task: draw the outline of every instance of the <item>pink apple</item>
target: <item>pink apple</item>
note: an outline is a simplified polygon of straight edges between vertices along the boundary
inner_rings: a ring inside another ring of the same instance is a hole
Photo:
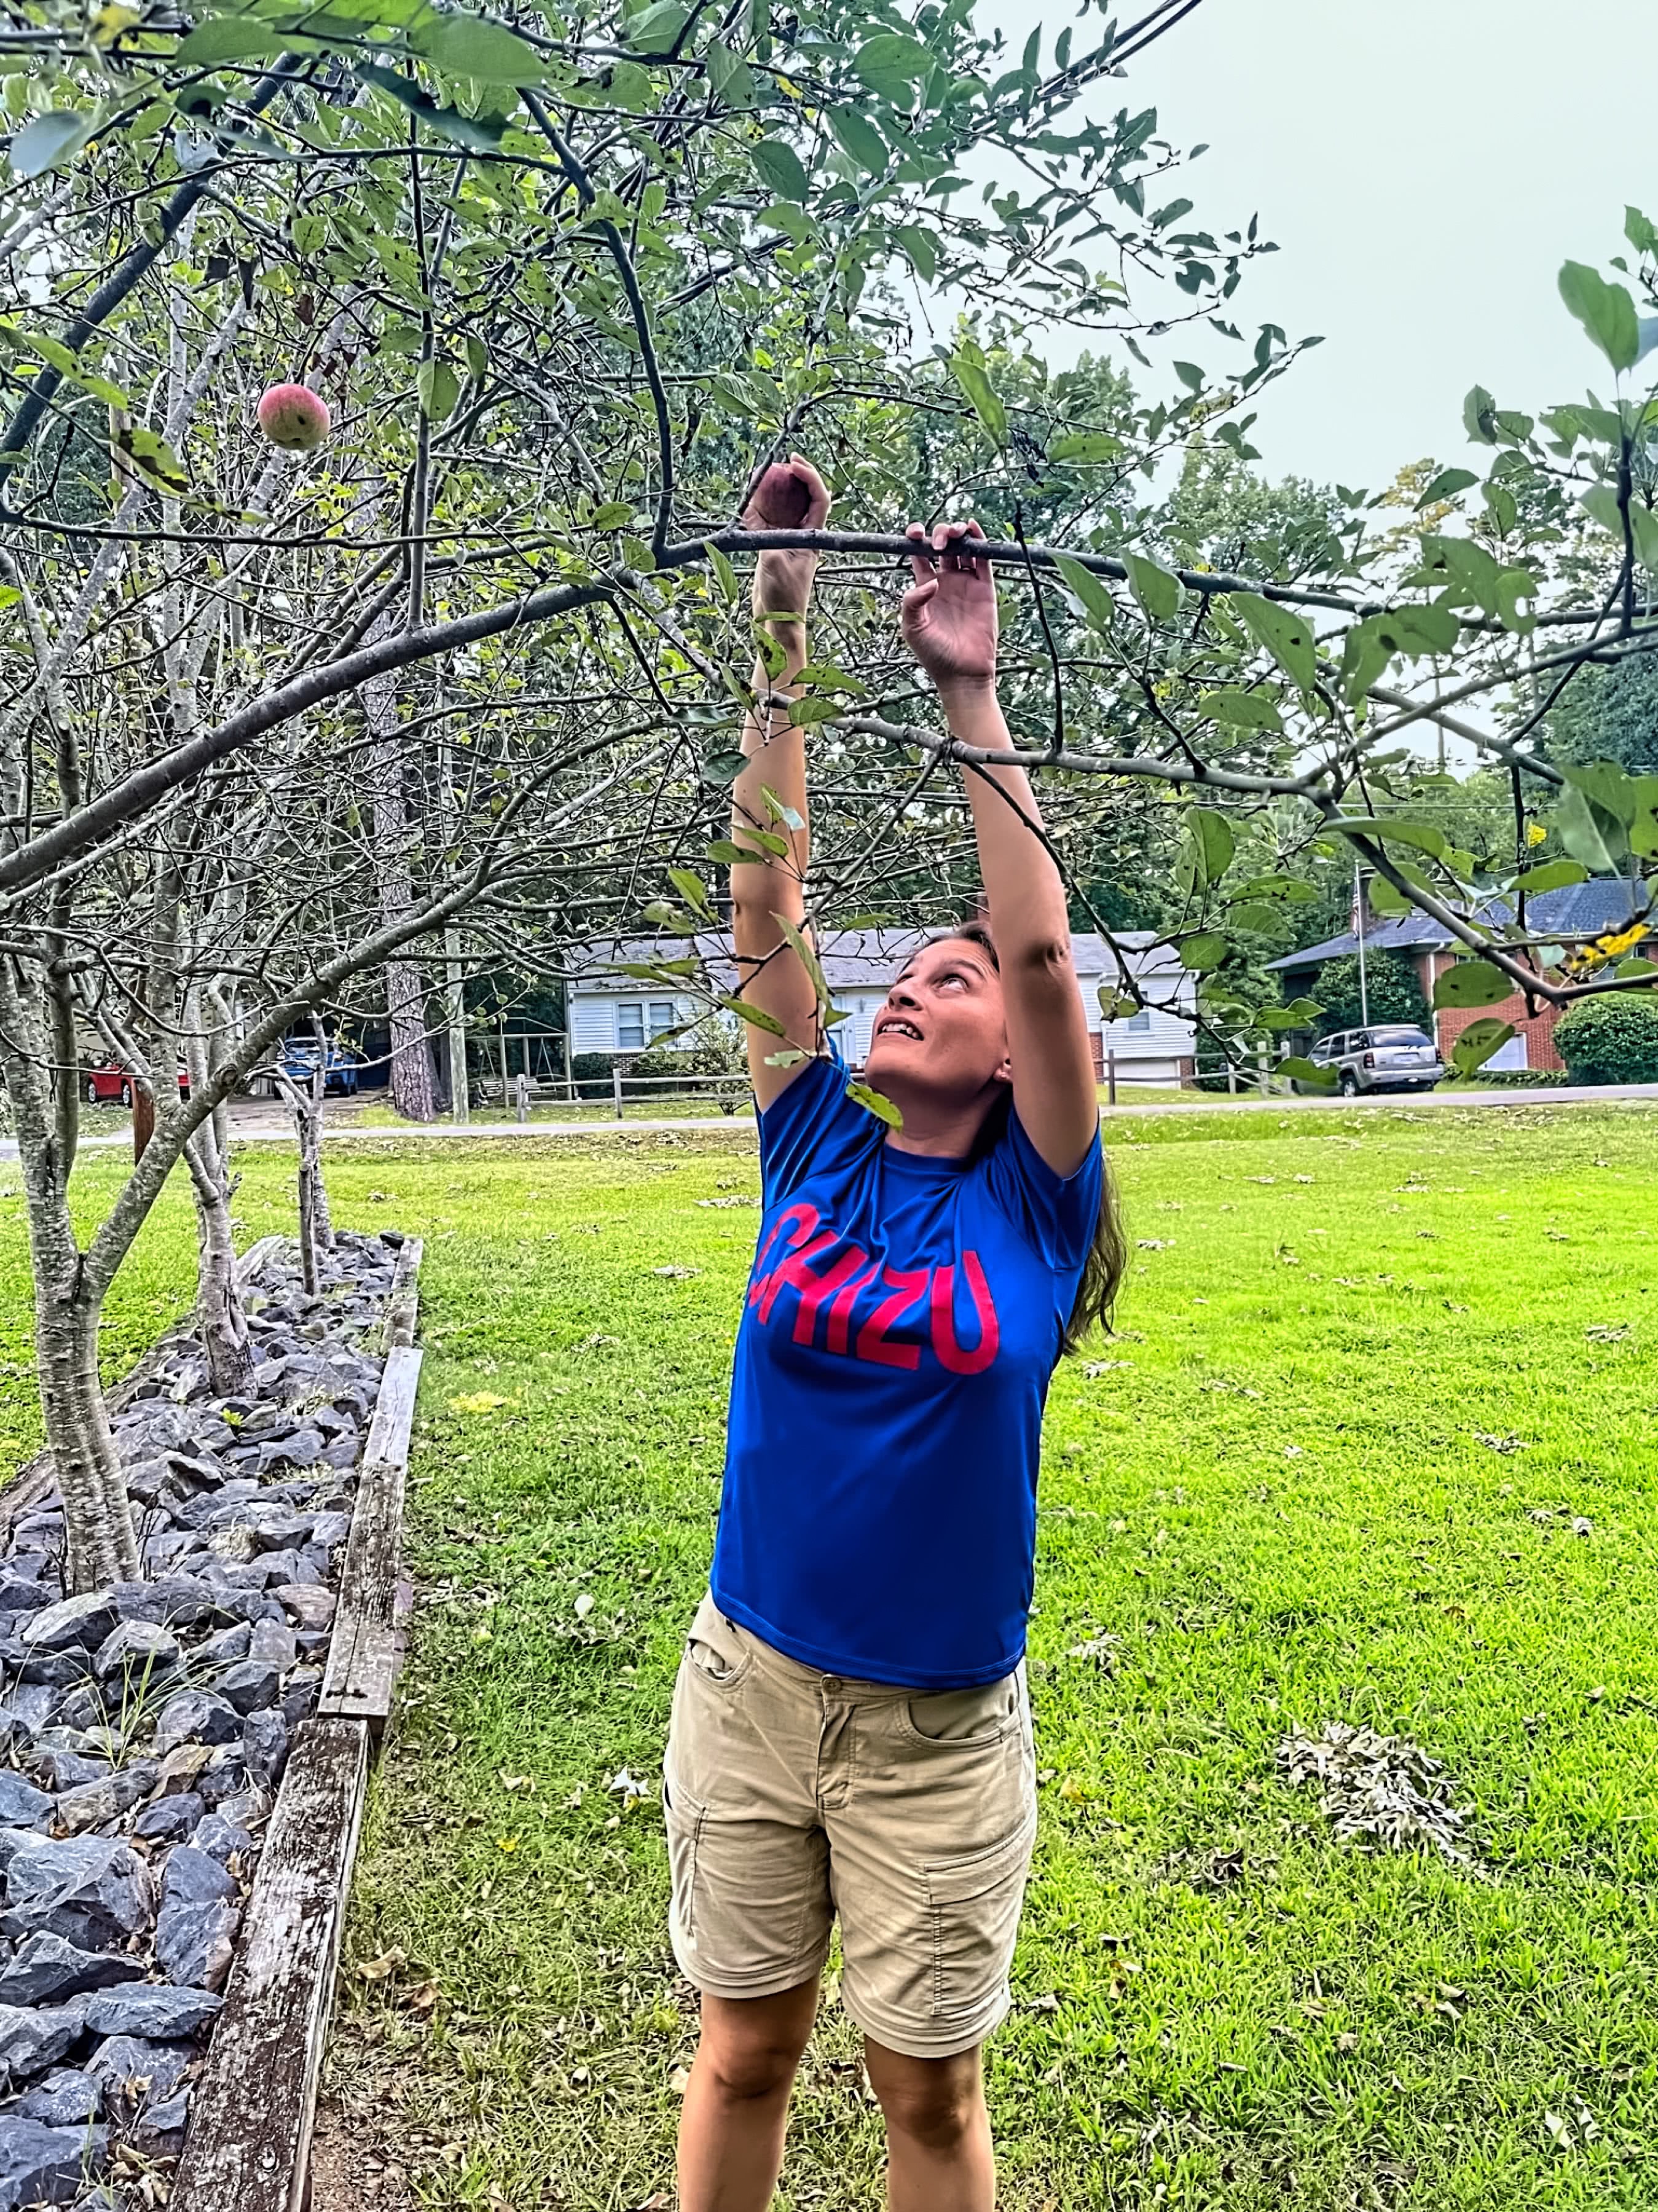
[[[330,409],[319,396],[299,383],[283,383],[267,389],[258,404],[257,416],[259,426],[270,442],[285,450],[305,452],[315,449],[327,434],[331,426]]]

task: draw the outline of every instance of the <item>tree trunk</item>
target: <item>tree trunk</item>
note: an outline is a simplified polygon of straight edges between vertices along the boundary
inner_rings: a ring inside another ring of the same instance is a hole
[[[238,1395],[246,1388],[252,1366],[252,1350],[240,1291],[230,1209],[234,1186],[218,1147],[213,1123],[209,1120],[185,1150],[195,1201],[198,1251],[197,1318],[215,1390],[224,1395]]]
[[[25,1193],[33,1267],[39,1389],[46,1431],[65,1511],[67,1588],[76,1594],[141,1576],[141,1563],[125,1481],[117,1457],[99,1372],[98,1340],[102,1292],[90,1278],[76,1241],[67,1201],[68,1174],[53,1117],[42,1024],[10,961],[0,957],[0,1060],[13,1107]]]
[[[321,1285],[319,1252],[333,1248],[333,1232],[321,1167],[321,1143],[325,1080],[324,1064],[320,1064],[311,1085],[302,1086],[278,1075],[278,1081],[295,1118],[299,1158],[298,1180],[299,1246],[303,1288],[308,1294],[318,1295]]]
[[[410,855],[410,836],[403,780],[404,752],[398,739],[397,679],[392,675],[368,679],[361,693],[370,734],[369,764],[373,821],[372,850],[379,910],[382,923],[395,924],[413,910],[414,896]],[[386,970],[388,1018],[391,1034],[391,1084],[393,1106],[406,1119],[428,1123],[437,1118],[436,1088],[426,1018],[426,994],[420,964],[410,958],[388,961]],[[390,628],[385,621],[368,634],[371,642]]]

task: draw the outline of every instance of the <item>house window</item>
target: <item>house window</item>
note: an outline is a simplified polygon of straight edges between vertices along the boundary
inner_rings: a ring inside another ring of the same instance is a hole
[[[677,1025],[677,1009],[673,1002],[651,1002],[649,1008],[649,1034],[653,1041]]]
[[[642,1049],[645,1042],[644,1020],[645,1012],[643,1002],[634,1000],[623,1000],[617,1005],[617,1041],[620,1050]]]
[[[1127,1018],[1125,1028],[1131,1032],[1146,1033],[1150,1031],[1151,1025],[1151,1011],[1148,1008],[1141,1007]]]

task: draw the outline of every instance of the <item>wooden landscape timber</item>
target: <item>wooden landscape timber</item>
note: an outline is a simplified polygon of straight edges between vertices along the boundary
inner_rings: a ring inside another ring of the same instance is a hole
[[[365,1447],[319,1712],[298,1731],[245,1917],[245,1934],[231,1971],[168,2202],[169,2212],[303,2212],[309,2201],[310,2147],[371,1757],[385,1727],[401,1650],[401,1522],[421,1352],[405,1342],[389,1352]],[[403,1247],[388,1306],[413,1337],[422,1245],[413,1238]]]
[[[406,1240],[399,1251],[388,1300],[381,1349],[386,1352],[412,1346],[417,1311],[417,1276],[422,1254],[422,1240],[412,1238]]]

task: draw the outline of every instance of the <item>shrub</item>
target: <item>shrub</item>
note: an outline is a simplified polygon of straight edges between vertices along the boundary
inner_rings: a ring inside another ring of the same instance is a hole
[[[579,1097],[586,1098],[609,1097],[612,1092],[611,1070],[614,1055],[609,1053],[589,1052],[574,1054],[571,1064],[571,1073]]]
[[[1554,1030],[1554,1042],[1574,1084],[1595,1085],[1658,1081],[1658,992],[1643,990],[1614,992],[1578,1003],[1562,1018]]]

